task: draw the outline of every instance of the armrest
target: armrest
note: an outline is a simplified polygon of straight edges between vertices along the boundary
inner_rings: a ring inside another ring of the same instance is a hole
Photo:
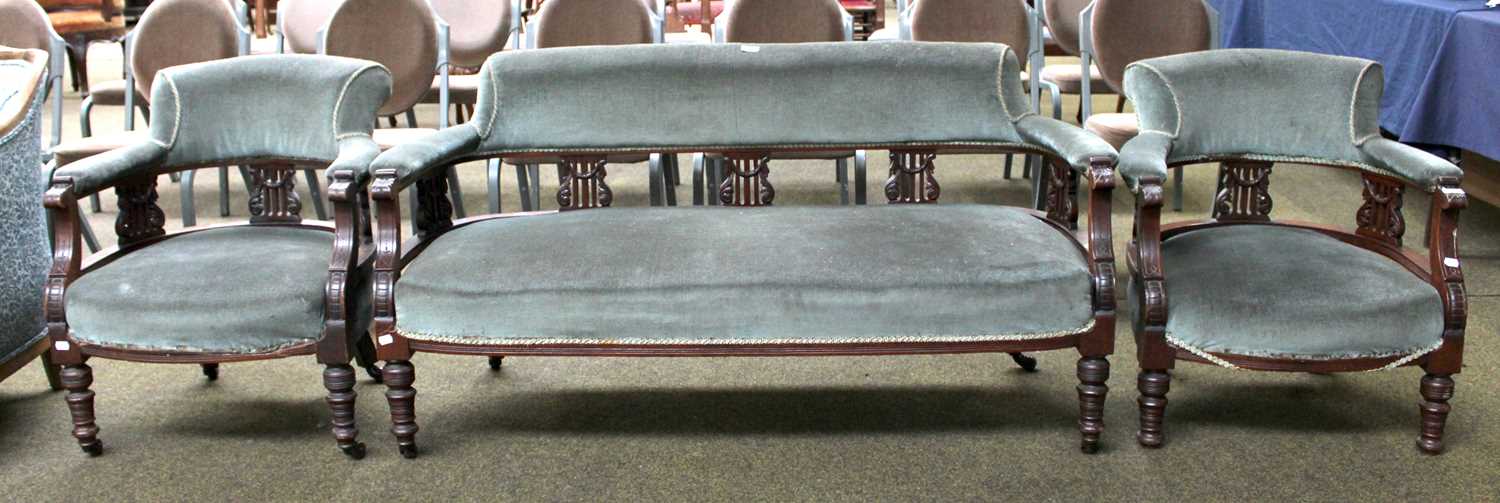
[[[401,144],[379,155],[369,166],[368,174],[390,169],[396,173],[393,190],[397,190],[427,175],[433,169],[446,165],[449,161],[474,151],[480,143],[480,137],[475,128],[468,124],[443,129],[427,137],[420,141]]]
[[[81,196],[95,193],[105,188],[111,186],[134,174],[150,170],[164,161],[168,151],[159,144],[152,142],[144,142],[98,154],[57,169],[52,175],[52,185],[71,181],[74,195]]]
[[[1436,190],[1443,178],[1461,179],[1463,173],[1461,169],[1444,159],[1416,148],[1386,138],[1374,138],[1360,145],[1359,149],[1370,165],[1429,192]]]
[[[1136,193],[1142,181],[1147,180],[1164,181],[1168,175],[1166,159],[1171,147],[1172,139],[1166,134],[1155,131],[1147,131],[1126,142],[1120,152],[1118,170],[1132,191]]]
[[[1029,114],[1014,123],[1017,129],[1025,142],[1041,147],[1057,157],[1063,159],[1078,172],[1085,174],[1094,158],[1105,158],[1111,162],[1115,161],[1118,156],[1114,148],[1098,137],[1080,128],[1058,120],[1035,114]]]
[[[326,175],[328,183],[332,186],[338,179],[351,180],[355,189],[363,187],[368,179],[370,166],[380,153],[378,145],[368,137],[362,136],[353,136],[339,141],[339,155],[327,168]]]

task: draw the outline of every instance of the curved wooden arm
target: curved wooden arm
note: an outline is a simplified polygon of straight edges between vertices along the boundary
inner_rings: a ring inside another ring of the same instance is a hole
[[[1113,251],[1111,220],[1111,210],[1112,192],[1116,184],[1114,176],[1113,163],[1112,159],[1095,157],[1091,161],[1091,165],[1087,175],[1090,186],[1088,229],[1089,250],[1095,283],[1095,304],[1098,311],[1115,311],[1115,269]]]
[[[396,317],[394,289],[401,267],[401,212],[397,182],[397,172],[393,169],[383,169],[377,171],[369,192],[376,211],[374,284],[373,299],[373,321],[371,332],[374,337],[378,358],[385,360],[405,360],[410,358],[411,352],[406,341],[396,330]]]
[[[1168,302],[1165,289],[1162,250],[1161,225],[1161,210],[1164,198],[1162,180],[1157,178],[1145,178],[1139,180],[1136,192],[1136,211],[1132,242],[1130,246],[1132,276],[1137,295],[1137,314],[1136,333],[1138,357],[1143,368],[1160,369],[1170,368],[1175,360],[1175,353],[1165,342]]]
[[[65,310],[65,299],[66,289],[77,276],[81,265],[81,226],[76,197],[73,193],[71,181],[65,179],[55,183],[44,195],[44,205],[53,224],[53,263],[48,273],[44,291],[44,316],[48,336],[52,344],[52,357],[55,364],[82,364],[82,354],[68,337],[69,331]]]
[[[1428,372],[1457,372],[1461,369],[1462,343],[1467,317],[1467,301],[1460,261],[1458,255],[1458,217],[1461,210],[1467,207],[1467,194],[1459,187],[1459,179],[1446,177],[1440,179],[1433,193],[1429,224],[1430,280],[1440,294],[1444,309],[1444,343],[1441,349],[1429,358]]]
[[[353,173],[346,171],[335,171],[327,192],[333,207],[335,235],[329,267],[329,274],[324,296],[325,316],[323,336],[319,343],[317,354],[320,363],[333,365],[347,364],[351,357],[350,349],[359,334],[353,334],[354,305],[350,303],[351,291],[351,273],[357,270],[360,253],[360,235],[364,218],[357,206],[359,186],[355,181]]]

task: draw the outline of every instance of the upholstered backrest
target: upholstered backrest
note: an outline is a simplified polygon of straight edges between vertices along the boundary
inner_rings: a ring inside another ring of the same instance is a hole
[[[759,43],[833,42],[844,40],[843,21],[844,10],[837,0],[734,0],[725,10],[720,21],[724,26],[724,34],[726,42]]]
[[[1051,34],[1054,41],[1068,54],[1077,55],[1081,52],[1079,45],[1080,23],[1080,14],[1094,0],[1044,0],[1044,21]]]
[[[50,52],[51,34],[50,22],[44,9],[33,0],[0,0],[0,38],[0,45],[20,49],[36,49]]]
[[[9,361],[17,351],[27,347],[42,333],[42,307],[39,301],[49,261],[49,253],[42,207],[43,182],[40,169],[41,145],[38,131],[42,88],[46,77],[48,54],[37,49],[21,50],[0,48],[0,178],[0,216],[0,277],[0,364]]]
[[[139,19],[132,36],[130,51],[130,67],[137,91],[143,95],[149,95],[156,73],[167,67],[233,57],[238,54],[238,23],[231,7],[222,0],[155,0]]]
[[[826,43],[747,45],[732,44],[634,45],[509,52],[494,55],[485,65],[476,116],[465,125],[478,131],[481,152],[576,152],[688,150],[692,149],[823,148],[842,145],[934,146],[1019,144],[1015,121],[1029,113],[1015,54],[1004,45],[912,42],[899,44]],[[690,127],[671,121],[652,120],[661,117],[694,117]],[[704,104],[713,104],[714,113],[702,114]]]
[[[450,57],[453,65],[460,67],[478,67],[492,54],[503,50],[511,33],[513,17],[511,0],[430,0],[431,5],[439,17],[450,25]]]
[[[548,0],[542,6],[537,16],[535,42],[537,48],[565,47],[572,46],[653,43],[653,20],[650,10],[642,0]]]
[[[1030,40],[1026,7],[1023,0],[919,0],[911,6],[911,34],[913,40],[943,42],[988,42],[999,43],[1009,46],[1024,58],[1028,52]]]
[[[1364,163],[1358,146],[1373,138],[1379,138],[1378,114],[1383,86],[1383,69],[1375,62],[1361,59],[1288,51],[1256,49],[1228,49],[1168,56],[1139,61],[1126,67],[1124,89],[1135,105],[1143,134],[1154,131],[1172,138],[1169,162],[1216,156],[1251,155],[1286,160],[1303,159],[1341,164]]]
[[[380,115],[391,115],[405,111],[415,105],[430,90],[438,59],[438,46],[436,18],[425,0],[344,0],[330,21],[325,40],[326,54],[376,61],[385,66],[391,73],[393,80],[390,100],[380,110]]]
[[[287,53],[315,54],[318,49],[318,33],[342,4],[343,0],[278,0],[277,7],[278,25],[282,35],[285,39]]]
[[[167,166],[194,165],[227,160],[269,158],[330,162],[337,156],[339,139],[354,136],[369,136],[376,118],[375,110],[390,97],[391,75],[378,64],[354,59],[308,55],[267,55],[244,57],[169,68],[160,72],[152,92],[151,139],[167,148]]]
[[[1212,47],[1213,30],[1208,9],[1203,0],[1096,0],[1092,18],[1092,38],[1095,61],[1105,81],[1115,93],[1123,93],[1123,79],[1126,66],[1135,61],[1174,54],[1206,50]]]

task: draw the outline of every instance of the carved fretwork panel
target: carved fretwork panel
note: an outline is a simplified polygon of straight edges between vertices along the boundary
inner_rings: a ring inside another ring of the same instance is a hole
[[[250,190],[249,209],[252,222],[297,222],[301,220],[300,214],[301,206],[300,198],[295,189],[296,181],[294,169],[290,165],[255,166],[248,169]]]
[[[933,151],[904,151],[892,150],[890,154],[890,175],[885,185],[885,192],[890,204],[927,203],[936,202],[940,196],[941,189],[934,175],[935,167],[934,162],[936,155]]]
[[[721,204],[728,206],[771,206],[776,191],[769,181],[769,156],[757,153],[748,154],[729,154],[725,156],[726,168],[726,177],[721,183],[718,196]]]
[[[164,235],[165,214],[157,204],[156,175],[140,177],[120,183],[115,188],[120,212],[117,218],[115,228],[119,244],[126,245],[147,239]]]
[[[1072,167],[1065,163],[1055,163],[1048,169],[1047,188],[1045,200],[1048,219],[1065,224],[1071,229],[1076,229],[1078,217],[1077,196],[1077,179],[1074,175]]]
[[[1272,169],[1272,163],[1256,162],[1235,162],[1221,164],[1219,174],[1219,191],[1216,196],[1213,211],[1213,217],[1218,220],[1240,220],[1269,221],[1273,203],[1268,190],[1269,179]]]
[[[445,168],[437,173],[426,177],[415,183],[416,195],[416,210],[413,224],[418,234],[428,235],[452,226],[453,207],[448,197],[449,192],[447,170],[452,168]]]
[[[612,192],[606,181],[607,173],[605,157],[564,157],[562,161],[563,175],[557,195],[558,207],[563,211],[611,206],[612,201]]]
[[[1405,223],[1402,211],[1404,186],[1399,182],[1365,174],[1363,178],[1363,192],[1364,202],[1356,213],[1357,234],[1385,241],[1400,246],[1405,229]]]

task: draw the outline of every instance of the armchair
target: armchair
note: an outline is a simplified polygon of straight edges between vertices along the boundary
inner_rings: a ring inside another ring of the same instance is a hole
[[[1383,84],[1382,67],[1367,60],[1286,51],[1234,49],[1162,57],[1136,62],[1125,69],[1124,90],[1136,106],[1142,131],[1121,150],[1120,171],[1136,198],[1135,230],[1129,253],[1140,375],[1140,444],[1149,447],[1161,446],[1171,369],[1181,360],[1249,370],[1331,372],[1378,370],[1414,365],[1426,370],[1420,385],[1422,425],[1418,446],[1426,453],[1440,453],[1454,375],[1461,370],[1465,315],[1464,287],[1457,247],[1457,217],[1466,204],[1459,168],[1435,156],[1381,137],[1377,120]],[[1362,176],[1364,202],[1354,216],[1355,231],[1313,224],[1273,221],[1269,182],[1274,162],[1288,162],[1352,170]],[[1210,219],[1161,224],[1162,185],[1171,167],[1218,161],[1220,185]],[[1426,256],[1402,247],[1406,226],[1401,210],[1407,188],[1431,199]]]
[[[357,197],[365,183],[366,166],[379,152],[370,136],[376,110],[389,96],[390,75],[371,62],[316,56],[257,56],[171,67],[158,73],[152,88],[153,108],[149,139],[69,164],[55,171],[43,203],[54,219],[54,258],[42,294],[51,358],[64,366],[61,375],[73,421],[72,433],[87,454],[102,453],[95,417],[91,356],[150,363],[199,364],[210,381],[218,378],[220,363],[312,355],[323,365],[335,439],[345,454],[357,458],[364,454],[354,424],[354,373],[349,363],[352,354],[378,379],[366,337],[370,253],[362,249],[364,222]],[[252,187],[249,223],[165,232],[155,187],[159,174],[230,163],[248,165]],[[119,245],[85,260],[78,245],[77,199],[113,187],[121,207],[115,227]],[[335,224],[302,221],[293,165],[326,165]]]
[[[39,128],[40,113],[49,82],[56,82],[48,76],[49,55],[38,49],[21,50],[0,48],[0,176],[0,214],[7,217],[0,220],[0,281],[0,382],[12,375],[39,355],[44,358],[43,365],[53,390],[61,389],[57,369],[48,356],[41,306],[35,299],[44,286],[49,252],[43,213],[36,203],[45,189],[37,173],[41,150]]]

